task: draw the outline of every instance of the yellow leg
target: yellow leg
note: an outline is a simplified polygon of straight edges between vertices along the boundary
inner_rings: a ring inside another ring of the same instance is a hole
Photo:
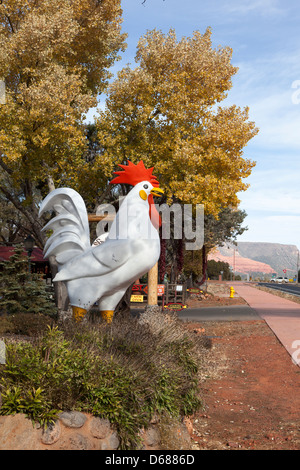
[[[106,320],[107,323],[111,323],[113,318],[114,310],[103,310],[100,312],[103,319]]]
[[[87,312],[88,311],[79,307],[73,306],[72,307],[73,313],[73,317],[76,322],[78,323],[82,321],[85,316]]]

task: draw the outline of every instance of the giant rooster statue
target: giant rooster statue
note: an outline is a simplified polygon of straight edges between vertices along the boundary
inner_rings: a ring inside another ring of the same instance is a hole
[[[133,186],[121,205],[112,224],[105,242],[97,246],[91,246],[87,211],[83,200],[77,192],[69,188],[60,188],[53,191],[43,200],[40,209],[39,216],[48,211],[55,211],[57,215],[46,224],[42,231],[53,230],[52,234],[45,244],[44,251],[45,257],[55,255],[58,265],[58,273],[53,280],[54,282],[63,281],[66,285],[75,320],[81,321],[89,309],[97,302],[102,316],[108,323],[112,321],[114,310],[128,288],[134,281],[147,272],[156,264],[160,254],[160,241],[157,229],[158,213],[151,214],[151,210],[155,210],[153,203],[153,195],[159,196],[163,194],[156,177],[152,173],[154,168],[146,169],[142,160],[136,165],[129,161],[127,165],[118,165],[124,170],[115,172],[117,176],[110,183],[115,184],[122,183],[129,184]]]

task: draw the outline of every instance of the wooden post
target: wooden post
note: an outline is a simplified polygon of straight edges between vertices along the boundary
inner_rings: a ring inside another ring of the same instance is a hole
[[[88,221],[91,222],[98,222],[104,220],[102,219],[106,219],[108,221],[112,221],[114,220],[114,216],[108,215],[104,215],[88,214]]]
[[[158,303],[157,287],[158,285],[158,263],[156,263],[151,269],[148,273],[148,305],[150,306],[157,305]]]

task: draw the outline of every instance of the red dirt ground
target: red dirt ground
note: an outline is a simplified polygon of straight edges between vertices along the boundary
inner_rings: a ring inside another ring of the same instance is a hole
[[[195,449],[206,450],[300,450],[300,367],[294,364],[290,356],[264,321],[250,321],[220,322],[187,323],[188,328],[193,328],[212,338],[212,359],[216,366],[214,372],[203,381],[202,395],[205,405],[205,409],[191,418],[192,437]],[[204,333],[200,329],[205,328]]]

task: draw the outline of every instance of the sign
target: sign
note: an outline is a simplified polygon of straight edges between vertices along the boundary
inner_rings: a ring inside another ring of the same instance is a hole
[[[148,285],[146,284],[134,284],[132,288],[132,294],[135,295],[147,295],[148,293]],[[165,289],[165,288],[164,284],[161,284],[157,285],[157,295],[160,296],[164,295]]]
[[[175,310],[180,311],[186,308],[187,308],[187,306],[179,302],[170,302],[163,307],[166,308],[169,310]]]
[[[287,270],[288,269],[283,269],[283,271],[286,275]]]
[[[187,291],[193,294],[197,294],[201,292],[202,291],[198,288],[191,288],[187,289]]]
[[[134,284],[132,288],[132,294],[143,295],[147,295],[148,291],[148,285],[146,284]]]
[[[144,296],[142,295],[131,295],[130,301],[133,302],[143,302],[144,300]]]
[[[164,295],[165,289],[165,288],[164,284],[161,284],[157,286],[157,292],[158,296],[160,296]]]

